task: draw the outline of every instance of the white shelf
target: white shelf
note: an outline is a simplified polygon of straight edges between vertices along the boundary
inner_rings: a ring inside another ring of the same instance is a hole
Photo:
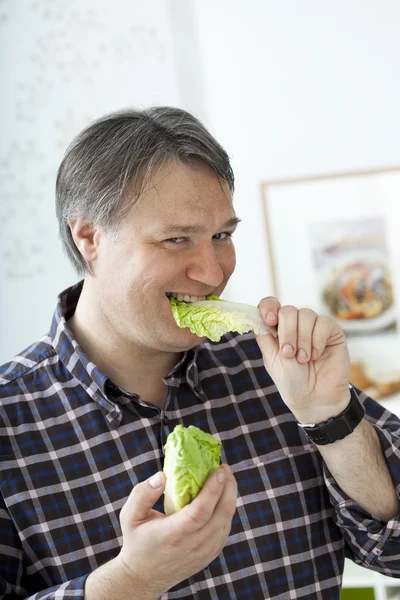
[[[400,394],[396,394],[386,399],[379,402],[380,404],[397,416],[400,417]]]
[[[388,577],[355,564],[351,561],[346,559],[343,581],[343,588],[373,588],[376,600],[400,600],[400,579]]]

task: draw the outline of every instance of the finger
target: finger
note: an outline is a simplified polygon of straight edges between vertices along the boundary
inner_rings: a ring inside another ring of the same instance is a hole
[[[279,351],[279,343],[278,338],[271,335],[257,335],[256,340],[261,351],[267,370],[269,369]]]
[[[149,518],[152,508],[164,491],[165,485],[165,476],[163,472],[159,472],[148,479],[134,486],[126,502],[122,508],[120,516],[121,523],[124,521],[132,526],[134,526],[145,521]]]
[[[210,520],[203,529],[197,532],[197,544],[209,543],[212,539],[217,549],[216,556],[220,553],[227,540],[232,524],[232,520],[235,514],[237,505],[237,484],[235,478],[227,465],[220,467],[226,469],[226,481],[223,492],[217,504],[213,514]]]
[[[327,344],[327,342],[335,325],[333,321],[328,317],[323,316],[319,316],[316,321],[314,327],[312,341],[312,359],[315,360],[321,356]]]
[[[309,309],[301,309],[298,311],[297,332],[297,352],[296,357],[299,363],[306,363],[311,359],[312,341],[314,326],[318,316],[315,312]]]
[[[223,492],[226,479],[226,475],[224,469],[220,468],[210,475],[199,494],[193,501],[178,512],[169,517],[170,523],[173,521],[181,535],[187,535],[192,534],[202,529],[210,520],[214,512],[216,506]]]
[[[277,325],[278,321],[278,313],[281,306],[279,302],[276,298],[272,297],[267,297],[262,299],[258,306],[263,320],[267,325],[272,327]]]
[[[223,492],[217,504],[212,520],[215,519],[219,527],[223,526],[227,521],[231,521],[236,511],[237,501],[237,482],[228,465],[223,465],[226,475],[226,481]]]
[[[294,306],[286,305],[288,306],[281,307],[278,314],[279,323],[278,324],[278,335],[280,348],[282,353],[285,358],[290,358],[294,357],[297,351],[297,329],[298,311]]]

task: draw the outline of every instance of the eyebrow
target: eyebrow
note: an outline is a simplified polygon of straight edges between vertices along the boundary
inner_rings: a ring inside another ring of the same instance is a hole
[[[175,224],[163,229],[156,232],[160,235],[169,235],[176,232],[183,233],[198,233],[204,231],[205,229],[204,227],[196,225],[183,225]],[[221,226],[220,230],[233,228],[237,226],[241,221],[241,219],[235,216],[227,221]]]

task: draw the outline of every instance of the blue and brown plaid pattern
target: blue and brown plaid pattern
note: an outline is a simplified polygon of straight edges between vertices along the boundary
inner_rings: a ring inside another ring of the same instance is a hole
[[[264,367],[257,344],[252,335],[227,335],[218,343],[207,342],[186,353],[166,379],[168,393],[162,410],[119,388],[86,357],[72,337],[66,322],[75,309],[81,288],[80,283],[61,295],[49,334],[0,369],[0,438],[1,442],[0,499],[0,597],[4,600],[27,599],[84,598],[85,575],[118,554],[122,541],[118,515],[133,486],[163,468],[163,448],[167,435],[178,423],[195,425],[217,436],[223,443],[223,461],[230,465],[238,483],[238,502],[230,536],[222,554],[205,569],[164,594],[163,600],[194,598],[200,600],[245,600],[278,599],[339,600],[345,556],[388,575],[400,576],[400,521],[385,523],[370,515],[345,496],[325,468],[317,449],[309,443],[286,407]],[[366,409],[366,418],[376,426],[394,482],[400,483],[400,421],[362,393],[358,394]]]

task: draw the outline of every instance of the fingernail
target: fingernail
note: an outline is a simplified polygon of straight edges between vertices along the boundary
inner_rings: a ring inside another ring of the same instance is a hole
[[[217,474],[217,481],[222,484],[224,483],[225,479],[225,474],[223,470],[222,469],[218,469]]]
[[[289,344],[285,344],[282,349],[282,353],[286,355],[291,355],[293,352],[294,351],[293,347]]]
[[[276,317],[275,313],[271,312],[268,312],[266,316],[266,319],[270,321],[275,320],[276,318]]]
[[[149,481],[150,486],[155,489],[161,487],[162,483],[162,477],[160,473],[158,473],[151,477],[151,478]]]
[[[308,357],[306,351],[302,349],[300,349],[297,354],[297,357],[301,360],[306,360]]]

